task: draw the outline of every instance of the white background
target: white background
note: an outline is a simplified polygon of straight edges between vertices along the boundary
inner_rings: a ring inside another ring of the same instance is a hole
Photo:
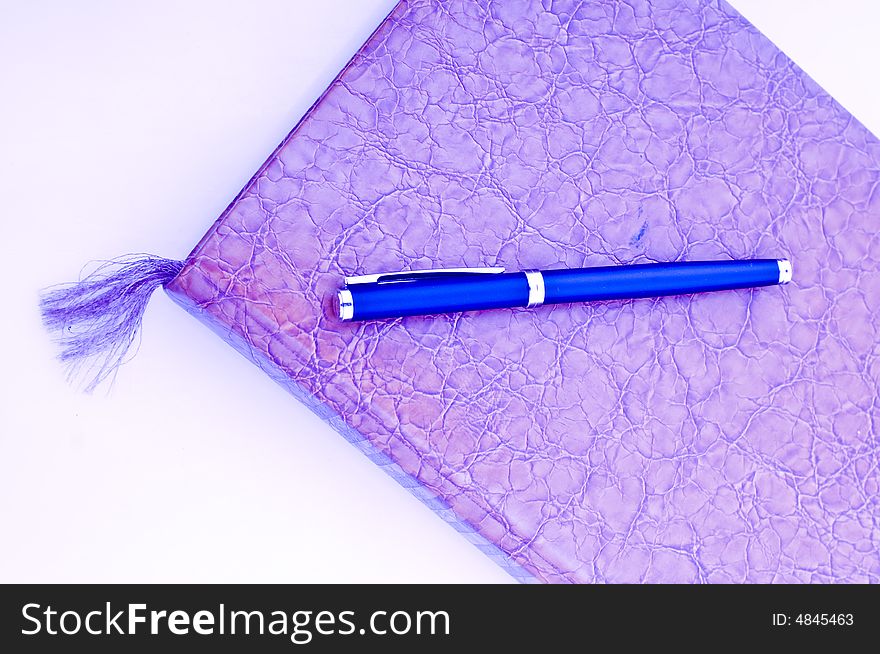
[[[233,582],[509,582],[511,578],[239,354],[158,291],[146,312],[141,351],[120,373],[113,388],[87,397],[67,385],[37,314],[38,289],[75,278],[86,261],[145,251],[182,259],[246,181],[393,6],[395,0],[320,0],[237,2],[0,2],[0,258],[3,274],[0,327],[0,581]],[[736,0],[733,4],[874,132],[880,134],[880,87],[877,83],[879,3],[872,1]]]

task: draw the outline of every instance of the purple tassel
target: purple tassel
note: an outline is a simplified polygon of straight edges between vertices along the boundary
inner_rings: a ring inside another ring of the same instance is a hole
[[[57,339],[61,346],[60,360],[67,365],[71,378],[81,373],[85,376],[85,392],[91,392],[123,363],[126,355],[139,332],[143,314],[150,297],[155,290],[171,281],[182,269],[184,263],[151,255],[130,255],[105,263],[79,282],[51,288],[43,292],[40,305],[44,325]]]

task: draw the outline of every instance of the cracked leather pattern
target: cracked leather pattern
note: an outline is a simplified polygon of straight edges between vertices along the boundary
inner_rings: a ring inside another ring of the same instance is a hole
[[[471,527],[539,580],[593,582],[851,582],[880,580],[878,509],[878,414],[880,274],[880,142],[724,2],[700,1],[416,0],[400,4],[206,235],[168,291],[254,358],[390,458]],[[331,299],[346,274],[441,266],[500,265],[515,269],[677,260],[785,256],[794,262],[795,281],[786,287],[639,301],[551,307],[348,324],[334,318]]]

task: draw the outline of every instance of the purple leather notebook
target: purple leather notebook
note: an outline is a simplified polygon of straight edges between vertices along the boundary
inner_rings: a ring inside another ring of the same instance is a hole
[[[848,582],[880,580],[878,416],[880,273],[880,142],[728,5],[720,1],[567,1],[409,0],[400,3],[206,234],[167,289],[176,300],[270,374],[518,579],[551,582]],[[330,303],[344,275],[436,267],[503,266],[513,270],[677,260],[790,257],[795,281],[777,293],[751,291],[354,323],[338,321]]]

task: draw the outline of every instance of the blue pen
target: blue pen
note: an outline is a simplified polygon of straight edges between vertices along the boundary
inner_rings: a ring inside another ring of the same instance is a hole
[[[503,268],[454,268],[364,275],[345,278],[345,287],[338,291],[338,316],[343,320],[364,320],[514,307],[536,307],[549,304],[629,299],[757,287],[788,283],[792,277],[791,263],[783,258],[742,260],[681,262],[508,272]]]

